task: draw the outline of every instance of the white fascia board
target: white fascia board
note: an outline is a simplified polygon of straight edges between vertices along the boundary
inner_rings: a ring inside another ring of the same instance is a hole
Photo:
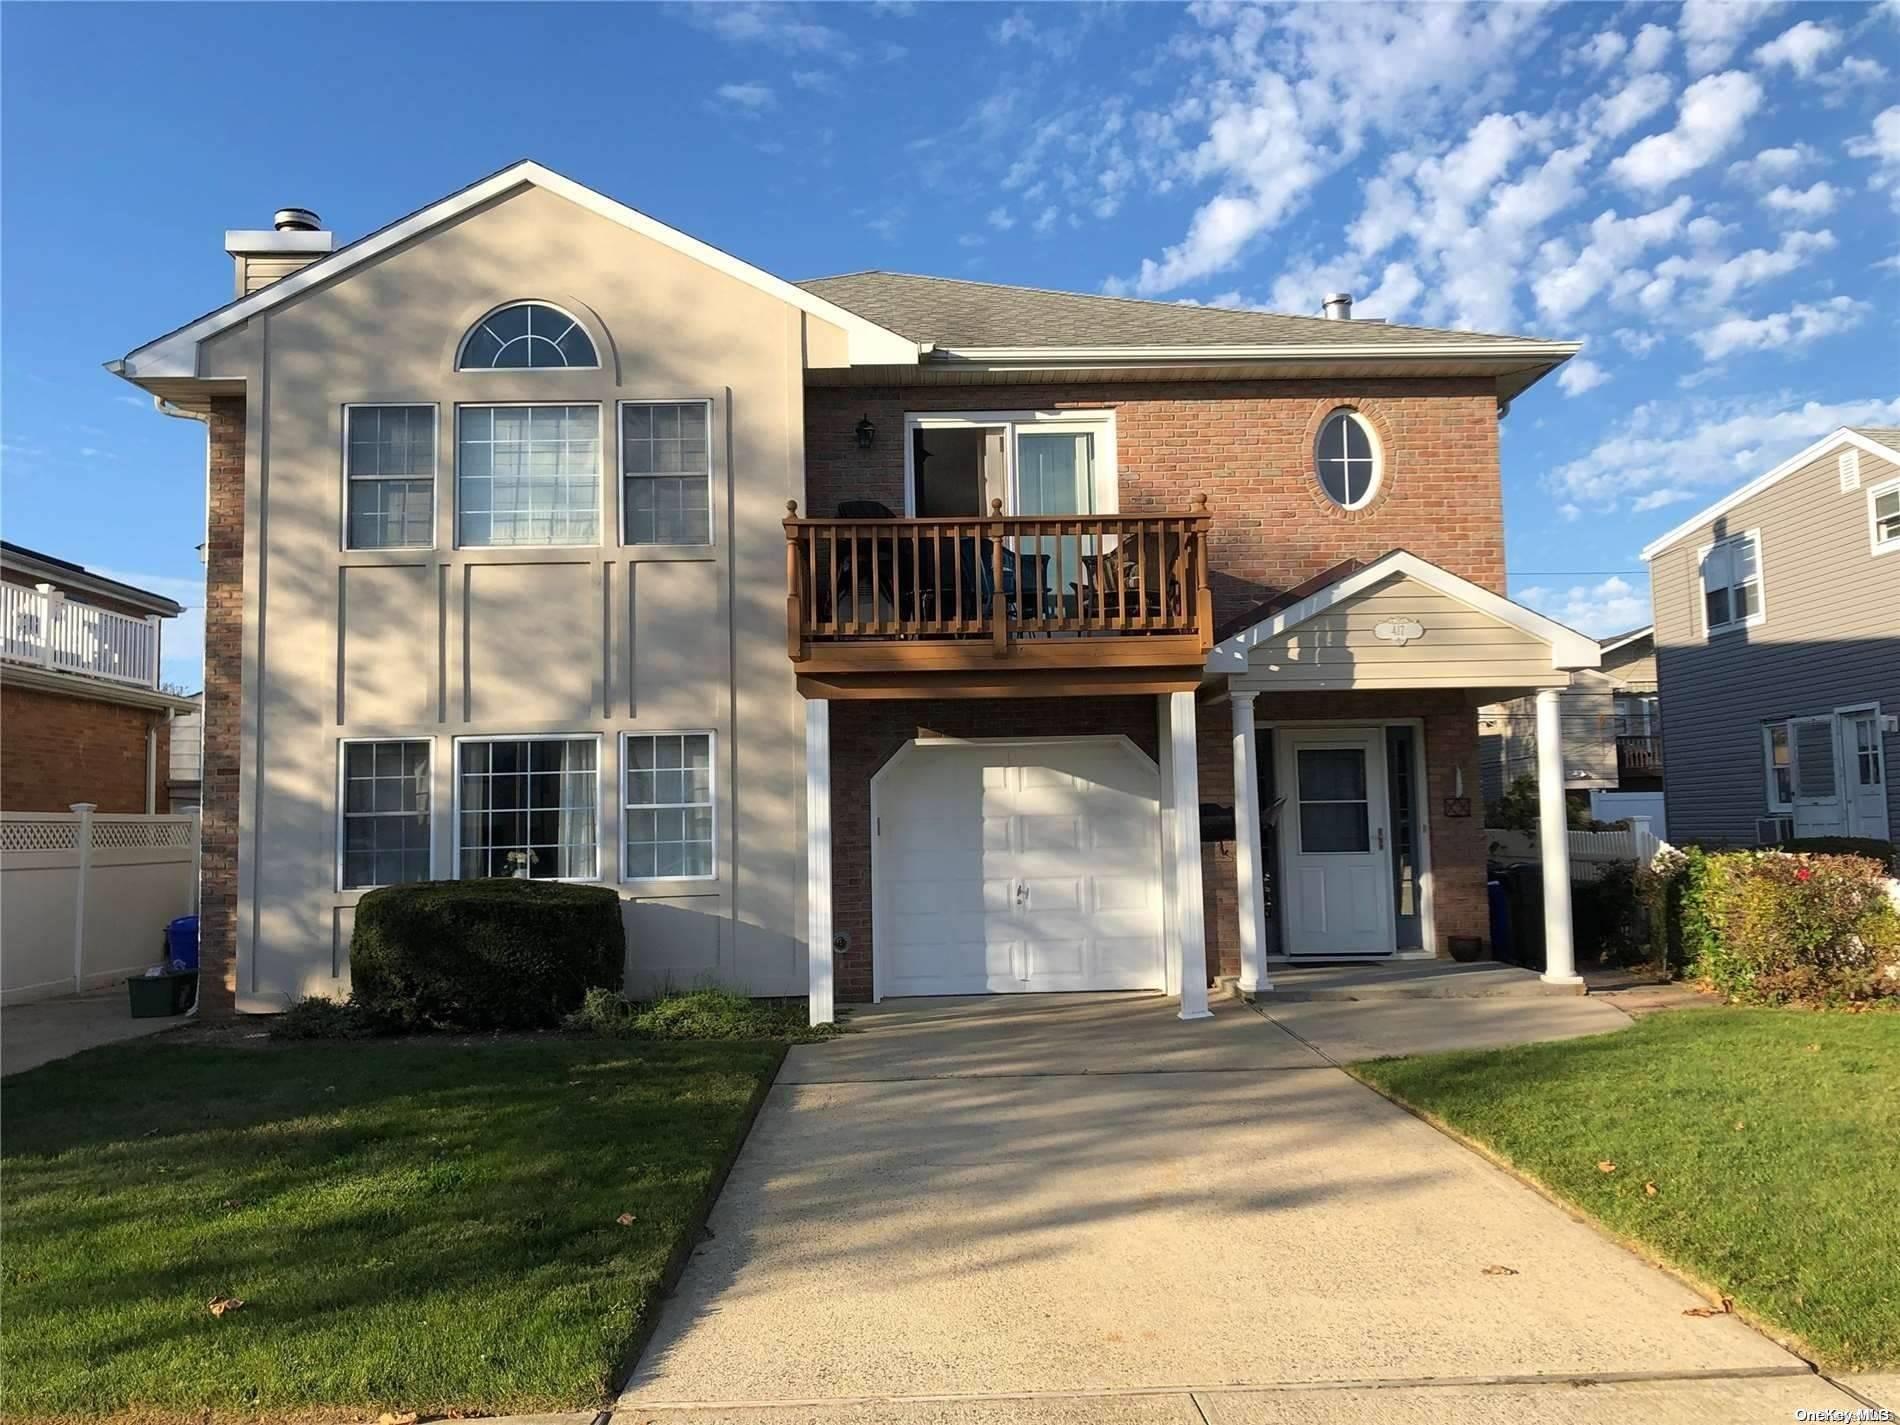
[[[482,180],[247,296],[127,354],[116,373],[133,380],[197,376],[197,350],[199,343],[295,297],[478,206],[526,185],[542,188],[845,330],[851,364],[915,365],[919,354],[918,344],[576,182],[531,161],[523,161]]]
[[[1639,640],[1653,635],[1654,630],[1653,625],[1635,630],[1612,641],[1604,641],[1599,643],[1600,651],[1606,654],[1615,651]]]
[[[1502,342],[1416,343],[1292,343],[1239,345],[1059,347],[939,347],[934,355],[940,360],[977,364],[1042,366],[1187,361],[1265,361],[1295,359],[1414,359],[1503,358],[1561,361],[1579,352],[1581,342]]]
[[[1222,641],[1210,651],[1203,670],[1211,674],[1234,674],[1246,671],[1251,648],[1306,622],[1335,605],[1396,575],[1402,575],[1550,645],[1553,668],[1572,670],[1598,668],[1602,656],[1596,641],[1524,606],[1520,605],[1415,555],[1397,550],[1347,575],[1297,603]]]
[[[1695,515],[1642,549],[1639,556],[1646,561],[1694,533],[1704,525],[1795,472],[1839,446],[1850,444],[1892,463],[1900,453],[1849,428],[1842,427],[1822,438]]]
[[[334,232],[301,230],[227,230],[225,234],[225,250],[230,254],[259,255],[269,253],[303,254],[308,253],[327,254],[335,249]]]

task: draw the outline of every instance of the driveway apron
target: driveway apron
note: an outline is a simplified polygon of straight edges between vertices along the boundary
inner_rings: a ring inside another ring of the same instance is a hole
[[[853,1034],[792,1051],[628,1388],[623,1409],[990,1397],[1419,1382],[1754,1375],[1805,1370],[1801,1362],[1732,1318],[1685,1317],[1701,1298],[1507,1175],[1352,1080],[1300,1040],[1240,1003],[1220,1002],[1213,1020],[1184,1024],[1159,997],[1123,994],[893,1002],[855,1015]],[[1235,1396],[1221,1418],[1278,1418],[1247,1413]]]

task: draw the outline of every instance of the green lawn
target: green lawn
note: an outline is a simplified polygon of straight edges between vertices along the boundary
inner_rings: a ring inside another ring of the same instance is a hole
[[[784,1050],[773,1043],[611,1043],[551,1038],[486,1044],[352,1043],[254,1049],[132,1044],[99,1050],[7,1080],[4,1089],[4,1269],[0,1292],[0,1414],[9,1419],[122,1413],[150,1419],[248,1418],[373,1418],[382,1410],[513,1412],[597,1406],[649,1310],[657,1284]],[[218,1318],[206,1308],[215,1296],[241,1297],[244,1307]]]
[[[1799,1339],[1825,1365],[1867,1369],[1900,1361],[1900,1014],[1841,1015],[1772,1010],[1714,1009],[1658,1014],[1614,1035],[1499,1050],[1373,1061],[1352,1068],[1362,1079],[1472,1138],[1621,1234],[1735,1300],[1737,1307]]]

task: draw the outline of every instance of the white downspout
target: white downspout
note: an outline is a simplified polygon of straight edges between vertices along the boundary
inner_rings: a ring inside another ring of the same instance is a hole
[[[157,758],[157,734],[159,719],[156,713],[148,721],[146,736],[146,784],[144,813],[149,816],[156,815]]]

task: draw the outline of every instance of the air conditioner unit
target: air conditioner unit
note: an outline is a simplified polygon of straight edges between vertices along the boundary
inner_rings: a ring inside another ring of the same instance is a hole
[[[1756,824],[1756,832],[1757,844],[1763,846],[1778,845],[1793,839],[1793,819],[1789,816],[1770,816],[1758,818]]]

